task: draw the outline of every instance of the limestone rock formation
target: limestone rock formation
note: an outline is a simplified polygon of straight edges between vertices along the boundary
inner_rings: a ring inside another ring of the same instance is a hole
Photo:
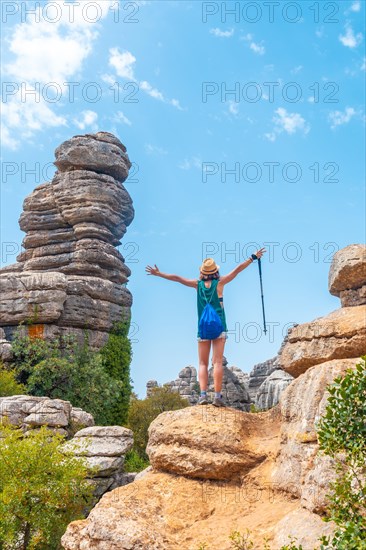
[[[289,332],[288,341],[281,354],[280,361],[282,368],[296,378],[312,366],[334,359],[341,359],[359,356],[366,353],[366,306],[361,305],[352,307],[346,307],[336,310],[325,316],[297,326]]]
[[[22,321],[31,325],[33,331],[37,330],[37,335],[52,339],[62,334],[73,333],[82,341],[84,328],[88,330],[91,347],[97,349],[106,341],[113,322],[128,316],[133,298],[126,287],[130,271],[117,247],[135,215],[131,198],[123,184],[131,165],[124,146],[114,135],[104,132],[74,137],[59,146],[56,150],[56,165],[58,169],[52,181],[40,185],[24,200],[23,211],[19,220],[21,229],[26,232],[23,242],[24,251],[17,257],[17,263],[7,266],[0,270],[0,290],[2,297],[0,308],[0,326],[4,328],[7,340],[11,340],[15,327]]]
[[[366,304],[366,245],[354,244],[346,247],[335,253],[332,262],[329,273],[328,284],[330,293],[341,298],[342,307],[354,306]]]
[[[91,550],[95,548],[123,549],[196,550],[202,541],[214,550],[230,550],[229,535],[233,529],[243,532],[249,528],[256,550],[262,550],[266,536],[273,548],[279,548],[278,544],[288,543],[288,534],[294,535],[306,550],[314,550],[320,536],[332,534],[335,524],[323,522],[318,512],[322,509],[321,500],[332,476],[329,468],[320,470],[315,458],[314,423],[324,409],[326,398],[325,383],[356,361],[352,361],[331,364],[330,369],[315,367],[289,385],[282,393],[279,404],[268,411],[254,414],[230,408],[219,409],[209,406],[190,407],[162,413],[150,425],[148,451],[152,466],[132,483],[105,494],[86,520],[71,523],[61,540],[65,550]],[[291,454],[291,440],[302,446],[298,455]],[[310,392],[310,413],[304,399],[305,392]],[[284,468],[288,469],[292,483],[286,483]],[[320,497],[315,501],[311,498],[314,492]]]
[[[123,468],[125,454],[133,447],[133,434],[131,430],[120,426],[93,426],[82,429],[75,434],[72,440],[64,444],[63,448],[66,450],[71,450],[75,456],[84,456],[90,471],[90,476],[94,489],[94,495],[98,498],[107,491],[133,481],[136,473],[125,473]]]
[[[17,396],[3,397],[0,398],[0,424],[6,421],[14,425],[21,426],[24,432],[34,429],[41,426],[46,426],[56,431],[70,438],[77,429],[93,426],[94,422],[93,416],[79,408],[73,407],[70,402],[59,399],[51,399],[47,397],[41,397],[26,395],[15,395]]]
[[[287,372],[296,377],[312,366],[335,359],[351,358],[366,354],[366,246],[353,244],[346,247],[335,253],[329,270],[328,284],[330,293],[340,297],[342,306],[341,308],[307,323],[296,326],[289,330],[288,338],[279,356],[279,364]]]
[[[282,421],[281,428],[281,445],[272,474],[272,482],[282,489],[299,498],[303,507],[313,512],[323,512],[325,508],[325,494],[329,489],[329,482],[333,480],[332,460],[328,457],[318,455],[318,445],[316,431],[316,423],[324,413],[327,400],[329,394],[325,389],[338,375],[344,375],[348,368],[354,368],[361,358],[350,358],[348,359],[334,360],[311,367],[305,373],[294,380],[281,394],[279,407]]]
[[[265,459],[266,455],[261,446],[253,446],[253,439],[260,439],[260,434],[257,417],[249,413],[243,414],[235,409],[228,408],[223,411],[213,407],[199,406],[174,411],[168,411],[159,415],[149,426],[149,441],[146,451],[154,469],[201,479],[208,479],[227,480],[244,473],[260,463]]]
[[[21,427],[25,435],[45,425],[52,432],[63,435],[67,441],[63,445],[64,450],[71,450],[75,456],[84,456],[89,468],[88,478],[93,486],[94,498],[94,504],[107,491],[131,483],[137,474],[124,471],[125,453],[133,447],[133,434],[131,430],[120,426],[95,426],[93,416],[79,408],[73,407],[69,401],[24,395],[0,398],[0,425],[5,422]]]
[[[264,410],[268,409],[277,404],[284,389],[291,383],[294,378],[288,373],[280,369],[275,369],[270,375],[266,377],[264,381],[259,388],[255,397],[255,405],[257,409]]]
[[[248,389],[250,398],[252,403],[255,403],[258,390],[265,380],[275,369],[279,368],[278,361],[278,357],[276,356],[261,363],[255,364],[249,374],[248,381]]]

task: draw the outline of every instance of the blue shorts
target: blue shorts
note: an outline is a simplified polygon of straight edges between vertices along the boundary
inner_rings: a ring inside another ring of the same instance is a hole
[[[222,338],[227,339],[228,337],[228,333],[224,331],[215,339]],[[210,341],[210,339],[203,339],[199,337],[197,337],[197,341],[200,342]]]

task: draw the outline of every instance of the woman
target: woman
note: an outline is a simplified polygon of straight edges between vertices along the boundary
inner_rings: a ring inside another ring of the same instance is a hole
[[[201,338],[199,328],[197,334],[199,362],[199,380],[201,393],[198,404],[208,404],[207,394],[208,378],[208,368],[210,351],[212,342],[213,355],[212,360],[214,371],[214,387],[215,393],[213,404],[218,407],[225,406],[221,392],[223,375],[223,358],[224,348],[227,337],[227,329],[223,299],[223,292],[224,286],[230,282],[242,271],[257,259],[261,258],[266,249],[262,248],[249,258],[240,264],[227,275],[220,276],[219,267],[211,257],[204,260],[200,268],[200,279],[188,279],[177,275],[173,275],[160,272],[157,266],[147,266],[146,271],[148,275],[154,275],[197,289],[197,302],[198,322],[200,318],[207,301],[209,301],[219,316],[224,330],[216,339],[210,340]]]

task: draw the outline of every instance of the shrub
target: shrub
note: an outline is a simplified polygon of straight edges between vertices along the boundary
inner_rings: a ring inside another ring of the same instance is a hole
[[[366,531],[365,527],[366,511],[366,356],[363,356],[361,363],[357,364],[355,369],[348,369],[344,377],[337,377],[328,389],[330,395],[328,399],[326,410],[317,427],[320,451],[334,459],[337,478],[331,485],[331,491],[328,496],[329,502],[328,516],[325,521],[334,521],[338,527],[333,537],[322,537],[322,543],[338,550],[357,550],[366,549]]]
[[[132,388],[132,382],[130,376],[130,366],[132,355],[132,350],[131,343],[127,336],[128,334],[130,323],[129,321],[122,321],[113,324],[113,327],[109,335],[107,343],[101,348],[100,352],[102,359],[103,366],[107,374],[119,383],[119,394],[118,398],[108,412],[107,419],[110,424],[123,424],[127,422],[129,404]]]
[[[70,360],[59,358],[48,358],[35,365],[28,379],[27,390],[31,395],[42,396],[47,396],[53,399],[63,399],[71,402],[73,406],[81,408],[93,414],[96,424],[108,425],[110,410],[119,398],[121,387],[121,383],[113,379],[104,371],[100,356],[95,355],[86,361],[77,362],[77,357]]]
[[[0,363],[0,397],[12,396],[13,395],[20,395],[25,393],[25,389],[24,385],[18,383],[16,379],[16,372],[13,370],[8,370]]]
[[[132,449],[125,454],[124,470],[127,472],[139,472],[143,470],[149,466],[149,461],[145,460],[133,449]]]
[[[52,433],[45,427],[29,432],[25,438],[20,429],[3,426],[0,441],[1,466],[0,471],[0,547],[6,550],[57,550],[61,548],[60,539],[70,521],[83,517],[82,511],[92,498],[91,484],[86,480],[87,471],[83,460],[70,454],[61,453],[60,446],[64,440],[62,436]]]
[[[181,409],[190,406],[188,401],[180,396],[177,392],[173,391],[168,385],[161,387],[153,388],[150,397],[141,400],[134,397],[131,399],[127,425],[133,431],[134,437],[134,449],[140,457],[146,461],[148,457],[146,453],[146,448],[148,441],[148,429],[152,421],[161,413],[165,411]]]

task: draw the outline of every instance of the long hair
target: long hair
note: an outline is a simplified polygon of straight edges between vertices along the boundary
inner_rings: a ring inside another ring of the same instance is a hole
[[[206,275],[201,272],[200,273],[200,280],[208,281],[209,280],[220,279],[220,276],[219,271],[214,272],[216,273]]]

